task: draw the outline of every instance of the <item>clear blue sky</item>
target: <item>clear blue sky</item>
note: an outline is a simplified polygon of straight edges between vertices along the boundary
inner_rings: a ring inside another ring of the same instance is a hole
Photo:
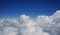
[[[18,17],[20,15],[24,14],[28,15],[32,17],[36,17],[38,15],[49,15],[49,16],[53,14],[56,10],[60,10],[60,1],[58,0],[28,0],[30,1],[26,0],[0,0],[0,18],[3,17]]]

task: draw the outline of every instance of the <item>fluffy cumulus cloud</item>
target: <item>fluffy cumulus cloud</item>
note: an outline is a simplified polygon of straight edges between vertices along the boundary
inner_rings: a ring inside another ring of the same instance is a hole
[[[29,16],[24,15],[20,15],[20,18],[6,18],[0,19],[0,35],[60,35],[60,11],[58,9],[58,11],[54,13],[54,14],[50,16],[46,16],[44,15],[38,16],[34,19],[29,17]]]

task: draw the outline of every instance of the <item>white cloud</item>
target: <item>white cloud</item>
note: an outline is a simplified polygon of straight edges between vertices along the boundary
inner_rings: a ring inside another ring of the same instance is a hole
[[[15,28],[11,27],[5,27],[4,29],[4,33],[3,31],[4,35],[17,35],[17,31],[19,31]]]
[[[52,20],[53,25],[51,26],[52,28],[53,34],[56,35],[60,35],[60,10],[59,10],[53,14],[53,22]]]
[[[22,35],[50,35],[52,32],[53,35],[60,35],[59,32],[60,34],[60,11],[59,10],[56,12],[51,16],[46,16],[44,15],[38,16],[34,19],[32,19],[28,16],[24,15],[21,15],[20,18],[6,18],[8,19],[4,18],[6,19],[0,19],[0,34],[3,35],[18,35],[20,33]],[[50,31],[51,33],[49,33],[46,31]],[[46,32],[43,31],[44,29]]]
[[[35,20],[33,20],[28,16],[22,15],[21,18],[23,24],[21,25],[23,26],[21,31],[23,34],[24,35],[50,35],[47,33],[43,32],[42,28],[41,28],[38,26],[35,25],[37,24],[33,21]]]

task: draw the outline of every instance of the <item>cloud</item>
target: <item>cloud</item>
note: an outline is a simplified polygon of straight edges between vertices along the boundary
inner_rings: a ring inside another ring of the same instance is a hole
[[[28,16],[22,15],[21,15],[20,19],[22,20],[22,28],[21,33],[22,31],[23,35],[50,35],[47,33],[43,32],[42,28],[41,28],[35,24],[37,23]]]
[[[38,25],[44,29],[45,30],[51,32],[50,34],[53,35],[60,35],[60,10],[59,10],[56,12],[51,16],[38,16],[37,19],[37,24],[38,22],[37,26]]]
[[[52,32],[53,30],[54,35],[60,35],[60,10],[59,10],[53,14],[53,19],[52,23],[53,23],[51,27],[52,27]]]
[[[34,19],[33,19],[26,15],[20,15],[20,18],[6,18],[0,19],[0,34],[3,35],[60,35],[60,11],[58,9],[58,11],[54,13],[54,14],[50,16],[46,16],[44,15],[38,16]]]
[[[4,33],[3,35],[17,35],[17,29],[12,27],[5,27],[3,34]]]

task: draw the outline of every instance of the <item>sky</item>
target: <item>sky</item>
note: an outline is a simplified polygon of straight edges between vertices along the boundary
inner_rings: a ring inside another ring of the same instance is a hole
[[[18,17],[20,15],[24,14],[28,15],[32,17],[36,17],[38,15],[49,15],[49,16],[53,14],[55,12],[57,12],[55,11],[60,9],[60,1],[58,0],[0,0],[0,18],[3,17]]]
[[[58,0],[0,0],[0,35],[60,35],[60,1]]]

